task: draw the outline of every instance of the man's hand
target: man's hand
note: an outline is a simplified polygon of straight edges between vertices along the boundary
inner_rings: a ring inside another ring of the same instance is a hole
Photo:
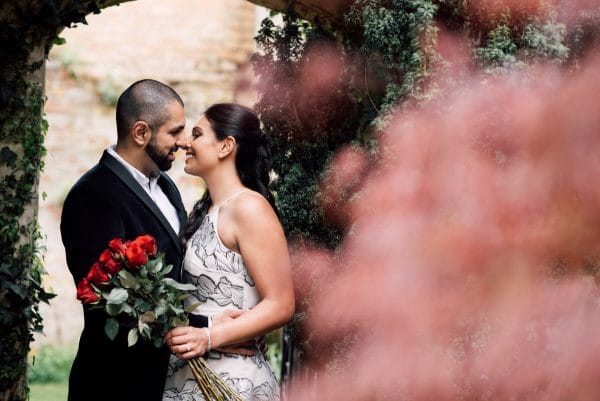
[[[254,356],[257,352],[257,342],[254,340],[250,340],[245,342],[216,348],[216,350],[221,352],[233,354],[237,354],[245,356]],[[220,314],[216,315],[212,318],[212,325],[215,326],[234,319],[244,314],[246,312],[242,310],[235,310],[227,309]]]

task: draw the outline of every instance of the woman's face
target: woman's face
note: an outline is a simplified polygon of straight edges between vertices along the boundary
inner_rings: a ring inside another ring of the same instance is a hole
[[[221,145],[221,141],[217,140],[215,133],[206,117],[202,115],[195,124],[192,129],[192,133],[188,140],[186,151],[186,158],[184,170],[187,174],[203,177],[209,171],[217,165],[219,161],[218,155]]]

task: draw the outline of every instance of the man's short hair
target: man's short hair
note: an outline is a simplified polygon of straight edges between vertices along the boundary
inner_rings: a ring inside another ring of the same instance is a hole
[[[128,135],[134,123],[139,120],[146,122],[153,132],[166,122],[170,116],[168,106],[176,100],[182,107],[184,104],[181,98],[172,88],[167,85],[152,79],[143,79],[132,84],[121,94],[117,102],[116,111],[116,119],[118,139],[122,139]]]

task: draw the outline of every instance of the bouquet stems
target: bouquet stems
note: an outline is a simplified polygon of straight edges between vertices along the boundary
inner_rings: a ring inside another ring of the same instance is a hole
[[[204,359],[199,357],[187,361],[193,374],[204,397],[205,401],[243,401],[240,395],[233,389],[217,374],[209,367]]]

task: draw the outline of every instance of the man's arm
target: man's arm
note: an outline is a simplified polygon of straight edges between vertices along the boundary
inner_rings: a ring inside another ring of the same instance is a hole
[[[68,267],[77,283],[86,276],[91,266],[107,247],[110,240],[117,237],[124,237],[125,233],[121,211],[106,196],[91,189],[91,184],[75,187],[69,194],[64,204],[61,220],[61,234],[66,253]]]
[[[199,328],[204,327],[208,327],[208,317],[203,315],[199,315],[191,314],[191,312],[188,316],[189,324],[191,326]]]
[[[234,344],[222,347],[216,348],[219,351],[227,353],[243,355],[248,356],[252,356],[256,354],[258,349],[266,356],[267,349],[265,336],[262,336],[256,339],[237,344]],[[211,325],[218,325],[238,317],[247,312],[240,310],[227,309],[215,316],[211,320]]]

